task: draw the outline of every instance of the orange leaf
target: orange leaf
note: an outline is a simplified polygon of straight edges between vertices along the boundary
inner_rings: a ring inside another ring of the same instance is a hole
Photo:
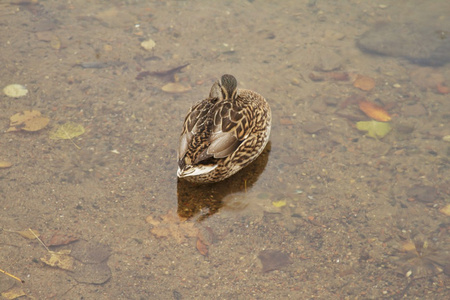
[[[359,101],[359,107],[366,115],[375,120],[379,121],[386,122],[391,120],[391,117],[385,109],[373,103],[366,101]]]
[[[358,75],[356,79],[353,83],[353,86],[360,89],[365,91],[369,91],[373,89],[375,86],[375,81],[373,78],[366,76],[362,75]]]
[[[437,89],[440,94],[449,94],[450,92],[450,87],[447,86],[443,83],[438,83],[437,85]]]

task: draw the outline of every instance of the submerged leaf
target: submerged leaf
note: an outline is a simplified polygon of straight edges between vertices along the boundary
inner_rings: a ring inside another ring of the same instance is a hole
[[[278,207],[282,207],[286,205],[287,204],[285,200],[280,200],[278,201],[273,201],[272,204],[273,206]]]
[[[27,88],[25,86],[18,84],[13,84],[6,86],[3,90],[6,96],[7,95],[9,97],[18,98],[26,95],[28,92]]]
[[[7,161],[0,161],[0,169],[4,168],[8,168],[12,166],[13,164],[11,162]]]
[[[284,252],[277,250],[273,250],[267,249],[269,250],[265,250],[261,251],[258,255],[259,260],[260,259],[263,266],[262,270],[263,272],[267,272],[279,269],[287,265],[291,264],[291,262],[288,254]]]
[[[366,115],[375,120],[379,121],[386,122],[391,120],[391,117],[385,109],[373,103],[366,101],[359,101],[359,107]]]
[[[73,270],[74,258],[70,256],[70,254],[71,250],[62,250],[58,252],[50,251],[49,251],[46,256],[42,257],[41,261],[50,266],[55,267],[66,270]]]
[[[26,294],[20,286],[15,286],[9,290],[1,293],[2,298],[9,299],[16,299],[20,297],[25,296]]]
[[[24,130],[25,131],[37,131],[42,129],[46,127],[50,120],[46,117],[42,116],[40,112],[36,110],[32,110],[28,111],[24,111],[16,114],[10,117],[10,127],[7,132]]]
[[[164,92],[171,93],[183,93],[188,91],[192,89],[191,88],[189,85],[184,85],[180,83],[176,82],[174,83],[169,83],[163,86],[162,89]]]
[[[375,121],[373,120],[371,121],[361,121],[356,123],[356,126],[358,130],[367,132],[367,136],[377,139],[381,139],[382,138],[390,132],[392,128],[390,124],[388,123]]]
[[[84,127],[81,125],[76,123],[70,122],[68,122],[64,124],[57,127],[55,131],[53,131],[50,135],[50,139],[71,139],[78,136],[82,135],[85,131]]]
[[[19,234],[23,237],[29,239],[35,239],[40,236],[39,232],[35,230],[29,229],[21,231],[17,231],[15,232]]]
[[[362,75],[358,75],[356,79],[353,84],[354,86],[355,87],[365,91],[369,91],[373,89],[375,86],[375,81],[373,78],[366,76]]]

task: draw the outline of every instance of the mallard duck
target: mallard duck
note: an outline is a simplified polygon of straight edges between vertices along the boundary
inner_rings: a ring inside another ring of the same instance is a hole
[[[271,128],[271,111],[269,105],[263,96],[250,90],[237,88],[237,81],[234,76],[226,74],[213,84],[208,98],[198,102],[191,107],[185,119],[180,139],[177,159],[178,163],[177,177],[196,183],[211,183],[223,180],[231,176],[255,160],[264,149],[269,139]]]

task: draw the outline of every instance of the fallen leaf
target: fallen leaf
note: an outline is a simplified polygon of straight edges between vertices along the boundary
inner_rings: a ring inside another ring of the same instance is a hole
[[[141,43],[141,47],[148,51],[151,51],[156,45],[155,41],[151,39],[144,41]]]
[[[361,121],[356,123],[356,126],[358,130],[367,132],[367,136],[377,139],[380,139],[387,135],[391,130],[392,128],[390,124],[388,123],[375,121],[373,120],[371,121]]]
[[[375,86],[375,81],[373,78],[363,75],[357,75],[357,77],[353,83],[353,86],[360,89],[365,91],[369,91],[373,89]]]
[[[285,200],[281,200],[279,201],[273,201],[272,204],[273,206],[278,207],[282,207],[286,205],[287,204]]]
[[[7,132],[24,130],[25,131],[37,131],[42,129],[46,127],[51,119],[40,115],[42,113],[36,110],[32,110],[30,111],[24,111],[16,114],[10,117],[10,127]]]
[[[60,39],[56,36],[52,36],[51,41],[50,39],[50,44],[53,49],[58,50],[61,48],[61,44]]]
[[[13,164],[11,162],[7,161],[0,161],[0,169],[4,168],[8,168],[12,166]]]
[[[17,233],[23,237],[29,239],[35,239],[40,236],[39,232],[35,230],[29,229],[21,231],[16,231],[16,233]]]
[[[82,135],[85,131],[84,127],[81,125],[76,123],[70,122],[68,122],[64,124],[57,127],[54,131],[50,133],[50,139],[71,139],[78,136]]]
[[[447,86],[443,83],[438,83],[437,85],[437,89],[440,94],[449,94],[450,92],[450,87]]]
[[[204,256],[207,256],[209,248],[208,247],[199,237],[197,240],[196,247],[200,254]]]
[[[360,110],[364,112],[366,115],[375,120],[383,122],[391,121],[391,117],[385,109],[371,102],[362,100],[358,102]]]
[[[81,240],[73,245],[71,255],[77,260],[87,264],[101,263],[106,261],[110,256],[112,251],[110,247],[107,245],[93,241],[87,241]]]
[[[175,239],[179,243],[183,243],[187,238],[194,237],[198,236],[198,228],[196,228],[193,222],[190,222],[185,219],[179,217],[176,213],[170,211],[165,215],[161,216],[162,220],[159,224],[156,225],[150,230],[153,235],[159,238],[166,237],[171,237]]]
[[[20,297],[25,296],[26,294],[20,286],[15,286],[9,290],[1,293],[1,296],[7,299],[16,299]]]
[[[58,246],[65,245],[69,244],[78,240],[78,237],[75,236],[71,234],[62,233],[58,231],[54,233],[53,234],[49,239],[43,238],[42,239],[48,247],[53,246]]]
[[[74,258],[70,256],[70,254],[71,250],[67,249],[66,250],[62,250],[58,252],[50,251],[43,257],[40,260],[46,264],[50,266],[55,267],[66,270],[73,270]]]
[[[183,93],[188,91],[192,89],[191,88],[189,85],[185,85],[175,82],[177,83],[169,83],[163,86],[162,89],[164,92],[171,93]]]
[[[25,86],[18,84],[13,84],[6,86],[3,90],[6,96],[7,95],[9,97],[18,98],[26,95],[28,92],[27,88]]]
[[[440,212],[448,216],[450,216],[450,204],[447,204],[447,205],[440,209]]]
[[[100,285],[106,282],[110,279],[112,275],[111,270],[106,261],[99,263],[86,264],[76,261],[75,262],[73,271],[68,273],[68,275],[75,279],[79,283],[84,283],[91,284]]]
[[[407,252],[415,250],[416,247],[415,246],[414,242],[410,240],[407,241],[403,243],[402,244],[401,249],[400,247],[400,251],[405,252]]]
[[[291,262],[288,254],[278,250],[263,250],[258,254],[258,258],[260,259],[263,266],[262,270],[263,272],[267,272],[279,269],[287,265],[291,264]]]

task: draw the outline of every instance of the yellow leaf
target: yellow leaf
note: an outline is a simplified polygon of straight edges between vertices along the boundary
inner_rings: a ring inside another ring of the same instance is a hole
[[[15,232],[19,234],[23,237],[29,239],[36,239],[40,235],[38,231],[30,229],[26,229],[28,230],[18,231]]]
[[[1,296],[7,299],[16,299],[20,297],[25,296],[26,294],[22,289],[20,286],[15,286],[9,290],[1,293]]]
[[[171,93],[182,93],[191,90],[191,88],[189,85],[185,85],[175,82],[177,83],[169,83],[163,86],[162,89],[164,92]]]
[[[285,200],[281,200],[279,201],[273,201],[272,204],[273,206],[278,207],[282,207],[286,205],[287,204]]]
[[[71,250],[67,249],[66,250],[62,250],[58,252],[50,251],[47,254],[47,255],[41,258],[41,261],[50,266],[55,267],[66,270],[73,270],[74,258],[69,255],[71,251]]]
[[[7,161],[0,161],[0,169],[4,168],[8,168],[12,166],[13,164],[11,162]]]
[[[371,121],[361,121],[356,123],[356,126],[358,130],[367,132],[367,136],[377,139],[382,138],[390,132],[392,128],[389,123],[375,121],[373,120]]]
[[[440,209],[440,212],[448,216],[450,216],[450,204],[447,204],[447,205]]]
[[[68,122],[64,124],[57,127],[50,135],[50,139],[71,139],[78,136],[82,135],[85,131],[84,127],[82,125],[71,122]]]

